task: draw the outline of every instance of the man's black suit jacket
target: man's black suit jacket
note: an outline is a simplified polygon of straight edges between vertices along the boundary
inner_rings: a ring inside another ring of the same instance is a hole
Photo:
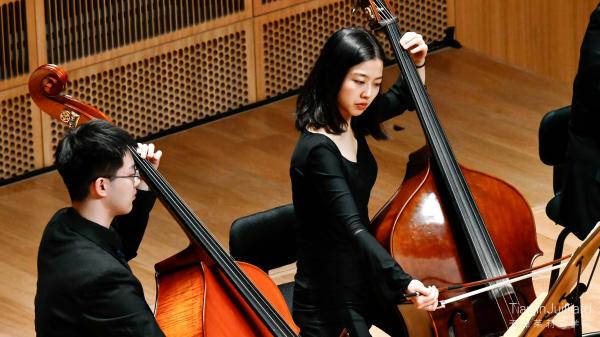
[[[38,256],[38,280],[35,301],[35,324],[37,336],[41,337],[52,336],[164,336],[157,324],[153,314],[145,300],[142,287],[139,281],[133,274],[127,261],[135,257],[145,231],[150,211],[156,199],[151,192],[138,191],[132,211],[127,215],[117,217],[109,229],[83,218],[72,208],[61,209],[54,215],[46,227],[40,245]]]

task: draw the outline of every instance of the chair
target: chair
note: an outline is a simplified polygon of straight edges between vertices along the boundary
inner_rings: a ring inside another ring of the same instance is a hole
[[[547,165],[553,166],[553,184],[554,196],[548,203],[546,207],[546,213],[549,219],[565,227],[558,236],[555,247],[554,254],[554,259],[560,258],[563,252],[564,242],[570,231],[560,217],[560,213],[561,191],[566,160],[566,156],[568,140],[568,126],[571,110],[569,105],[564,107],[550,111],[544,115],[541,121],[539,131],[539,155],[542,162]],[[560,270],[553,270],[550,279],[550,286],[551,288],[558,276]]]
[[[296,244],[295,237],[296,217],[292,203],[285,205],[239,218],[232,223],[229,238],[229,247],[231,256],[239,261],[247,262],[256,266],[267,272],[272,269],[296,262]],[[290,282],[278,285],[290,310],[293,300],[294,282]]]

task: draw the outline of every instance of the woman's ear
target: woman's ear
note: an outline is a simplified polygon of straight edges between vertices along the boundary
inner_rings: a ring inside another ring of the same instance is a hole
[[[108,195],[109,183],[109,179],[108,179],[104,177],[99,177],[94,180],[90,185],[90,195],[95,198],[102,198],[107,196]]]

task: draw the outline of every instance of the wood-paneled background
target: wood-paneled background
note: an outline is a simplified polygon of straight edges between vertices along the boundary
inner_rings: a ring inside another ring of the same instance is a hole
[[[323,42],[330,33],[343,26],[366,24],[364,16],[352,15],[353,0],[125,0],[0,0],[0,184],[52,164],[52,152],[63,129],[41,113],[29,98],[26,87],[28,76],[37,66],[46,63],[58,64],[70,73],[72,84],[67,90],[74,95],[101,107],[121,125],[138,137],[151,135],[244,107],[250,104],[280,95],[300,87]],[[396,0],[391,3],[399,11],[401,28],[421,32],[429,42],[443,39],[446,27],[455,27],[456,38],[462,45],[496,59],[569,84],[576,71],[580,43],[591,11],[599,0],[426,0]]]
[[[464,46],[479,51],[492,58],[566,83],[572,83],[577,67],[581,42],[592,10],[599,4],[597,0],[454,0],[456,37]]]
[[[47,63],[58,64],[68,72],[71,82],[66,91],[73,96],[100,107],[120,125],[137,137],[148,136],[244,107],[255,102],[280,95],[300,87],[322,44],[332,32],[344,26],[367,24],[366,16],[352,13],[354,0],[84,0],[0,0],[0,104],[0,184],[52,164],[54,148],[64,128],[41,113],[29,98],[27,87],[28,76],[39,65]],[[441,40],[448,24],[447,0],[418,1],[414,0],[396,0],[391,3],[402,12],[401,28],[420,31],[428,41]]]

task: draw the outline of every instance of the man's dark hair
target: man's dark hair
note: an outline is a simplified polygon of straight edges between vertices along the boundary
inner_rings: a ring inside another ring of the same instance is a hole
[[[330,37],[325,44],[298,97],[296,109],[296,128],[301,131],[309,127],[317,129],[324,128],[328,133],[339,134],[345,130],[347,125],[337,106],[337,97],[344,79],[350,68],[364,62],[375,59],[384,60],[384,54],[382,48],[372,34],[358,27],[340,29]]]
[[[72,201],[82,201],[88,196],[90,183],[99,177],[111,177],[123,164],[123,159],[128,150],[128,145],[136,145],[135,141],[126,131],[103,120],[95,120],[67,131],[57,147],[55,154],[55,164],[67,188]]]

